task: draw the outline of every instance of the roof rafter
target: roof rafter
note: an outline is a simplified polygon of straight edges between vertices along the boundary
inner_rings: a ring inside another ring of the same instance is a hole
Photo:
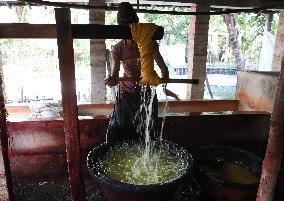
[[[232,9],[228,8],[220,10],[220,9],[216,11],[216,9],[212,8],[210,12],[194,12],[180,11],[170,10],[166,11],[146,9],[145,8],[137,10],[137,12],[141,13],[160,14],[181,15],[219,15],[233,13],[256,13],[275,12],[276,7],[278,9],[282,9],[284,8],[284,4],[280,5],[277,5],[264,7],[250,8]],[[24,5],[36,5],[45,6],[62,7],[66,8],[85,9],[97,9],[109,11],[115,11],[118,9],[117,6],[110,6],[105,4],[101,5],[80,4],[76,3],[70,3],[56,2],[37,0],[18,0],[17,3],[20,2],[24,3]]]
[[[193,4],[210,4],[212,8],[213,7],[218,8],[250,8],[263,7],[272,6],[283,5],[283,2],[278,0],[161,0],[157,1],[145,0],[139,0],[139,5],[144,6],[144,5],[163,6],[189,7]],[[65,3],[71,3],[85,5],[89,3],[89,0],[50,0],[50,2]],[[137,4],[137,0],[106,0],[106,4],[113,4],[115,5],[121,2],[126,1],[130,2],[132,4]],[[14,0],[9,0],[5,1],[1,1],[4,2],[14,4],[20,4],[21,2],[22,1]],[[45,1],[39,0],[43,2]]]

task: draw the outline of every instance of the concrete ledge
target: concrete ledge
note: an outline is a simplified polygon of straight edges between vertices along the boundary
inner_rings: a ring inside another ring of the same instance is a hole
[[[259,146],[266,146],[269,127],[270,114],[265,112],[226,112],[224,113],[196,113],[183,116],[167,116],[163,133],[163,138],[168,139],[184,146],[190,149],[194,147],[210,144],[240,144],[245,146],[250,143]],[[43,120],[39,121],[8,122],[8,128],[10,136],[10,154],[49,154],[56,153],[61,154],[65,153],[65,141],[63,120]],[[82,149],[87,151],[98,144],[104,142],[108,124],[108,117],[103,117],[99,118],[79,120],[80,130],[80,137]],[[162,119],[160,117],[160,124]]]
[[[237,111],[239,102],[238,100],[195,100],[193,101],[169,101],[168,103],[169,113],[177,113],[198,112],[208,112],[231,111]],[[81,116],[100,116],[111,115],[113,108],[113,104],[79,104],[78,107],[78,114]],[[9,115],[9,119],[18,118],[27,118],[31,116],[31,112],[29,106],[10,106],[6,106]],[[159,102],[159,112],[163,111],[163,108],[166,102]]]

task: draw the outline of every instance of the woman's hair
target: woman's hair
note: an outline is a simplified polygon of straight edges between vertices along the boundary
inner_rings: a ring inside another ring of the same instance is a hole
[[[128,2],[123,2],[118,5],[117,22],[120,25],[128,25],[134,23],[138,23],[139,21],[139,19],[135,10],[133,9],[132,5]]]

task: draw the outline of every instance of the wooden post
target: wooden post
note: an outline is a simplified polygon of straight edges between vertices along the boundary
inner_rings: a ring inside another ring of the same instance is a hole
[[[279,79],[278,91],[276,95],[274,106],[271,119],[269,135],[268,143],[265,156],[262,167],[262,173],[256,201],[273,201],[274,192],[278,176],[279,175],[281,162],[284,148],[284,59],[282,59],[281,68],[280,81]]]
[[[55,8],[56,25],[57,37],[58,51],[59,65],[61,85],[62,101],[63,112],[64,116],[64,126],[65,136],[66,150],[68,166],[69,180],[71,189],[72,201],[86,201],[84,186],[80,171],[81,169],[81,161],[79,129],[78,110],[77,105],[76,94],[75,71],[74,59],[73,40],[72,32],[71,27],[71,18],[70,9],[64,8]]]
[[[3,77],[1,71],[0,73],[0,138],[1,150],[2,154],[1,153],[0,156],[2,155],[3,159],[4,165],[5,174],[6,182],[6,194],[8,194],[4,199],[8,201],[12,201],[13,199],[13,189],[11,172],[10,167],[10,163],[8,149],[8,139],[7,122],[6,115],[7,117],[7,112],[5,106],[5,102],[3,84]],[[1,197],[0,199],[1,201]]]
[[[80,39],[130,39],[132,38],[130,26],[126,25],[110,25],[88,24],[72,24],[72,30],[73,38]],[[30,38],[28,39],[35,38],[57,38],[56,31],[56,24],[38,24],[16,23],[0,23],[0,38]],[[159,26],[152,36],[152,40],[159,40],[163,38],[164,31],[163,27]]]

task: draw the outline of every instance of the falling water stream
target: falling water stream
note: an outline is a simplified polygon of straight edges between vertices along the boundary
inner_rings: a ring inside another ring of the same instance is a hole
[[[142,117],[140,119],[140,124],[142,124],[142,127],[145,127],[145,131],[144,129],[145,135],[145,148],[144,159],[145,163],[149,162],[149,159],[151,147],[151,138],[150,133],[153,128],[154,124],[153,125],[154,120],[152,115],[153,107],[153,103],[156,92],[156,88],[154,87],[151,88],[150,99],[148,102],[148,95],[149,97],[146,86],[142,88],[142,96],[144,101],[142,101],[142,103],[140,107],[140,110],[137,115]],[[139,131],[138,129],[138,132],[141,132],[141,130]],[[142,131],[143,133],[143,128]],[[143,112],[144,110],[144,114]]]
[[[166,97],[165,105],[163,109],[162,118],[162,122],[161,126],[160,135],[159,137],[160,141],[162,140],[164,127],[165,122],[166,118],[166,114],[168,110],[168,97],[166,94],[165,98]],[[166,84],[162,87],[165,89],[166,89]]]
[[[167,109],[167,98],[163,114],[163,118],[160,136],[156,139],[160,140],[160,146],[155,143],[159,141],[152,139],[155,134],[155,130],[154,119],[152,115],[153,109],[153,101],[155,101],[156,91],[156,87],[142,87],[141,97],[143,102],[140,106],[140,110],[135,117],[135,121],[139,122],[136,132],[144,138],[144,142],[136,142],[130,141],[119,144],[111,148],[106,155],[97,160],[96,167],[100,173],[115,180],[131,184],[145,185],[169,182],[181,176],[185,171],[186,166],[182,161],[178,159],[174,153],[164,147],[161,146],[162,135]]]

